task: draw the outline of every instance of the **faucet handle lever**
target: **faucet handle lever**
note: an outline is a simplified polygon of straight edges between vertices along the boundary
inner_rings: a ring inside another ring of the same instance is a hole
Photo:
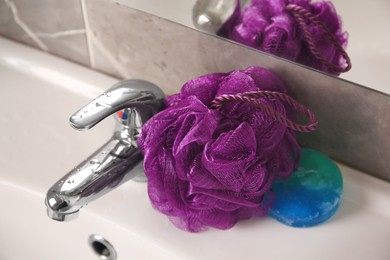
[[[132,80],[121,81],[110,88],[105,92],[77,111],[70,118],[70,124],[75,128],[79,130],[83,130],[92,128],[95,125],[108,116],[124,108],[134,108],[138,113],[139,111],[141,117],[144,117],[144,121],[161,109],[162,102],[165,97],[164,93],[156,86],[149,82],[141,80],[136,80],[132,79]],[[143,112],[143,110],[148,110],[148,113]]]

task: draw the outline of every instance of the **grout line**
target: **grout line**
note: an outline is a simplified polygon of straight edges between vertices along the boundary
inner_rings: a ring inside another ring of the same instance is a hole
[[[94,47],[98,48],[99,54],[103,55],[112,65],[114,67],[121,77],[126,78],[130,78],[130,77],[127,72],[124,68],[111,54],[95,36],[92,32],[90,27],[86,6],[86,0],[80,0],[81,2],[83,17],[85,26],[85,30],[87,39],[87,43],[89,54],[90,61],[90,65],[92,69],[96,69],[96,62],[94,52]]]
[[[84,29],[74,29],[76,30],[71,30],[61,31],[53,33],[35,33],[35,35],[41,38],[55,38],[59,37],[75,35],[84,34],[86,33],[86,30]]]
[[[85,29],[87,44],[87,45],[89,60],[91,68],[95,69],[96,67],[95,59],[93,50],[92,41],[91,37],[92,37],[91,31],[90,28],[88,16],[86,8],[85,0],[80,0],[83,17]]]
[[[47,52],[49,49],[34,33],[20,18],[16,7],[14,2],[10,0],[4,0],[5,4],[9,7],[13,15],[13,17],[17,25],[19,25],[26,34],[43,50]]]
[[[112,65],[120,75],[122,78],[127,79],[125,78],[130,78],[130,76],[124,68],[110,53],[98,39],[94,36],[92,36],[91,39],[92,44],[99,50],[100,54],[102,54]]]

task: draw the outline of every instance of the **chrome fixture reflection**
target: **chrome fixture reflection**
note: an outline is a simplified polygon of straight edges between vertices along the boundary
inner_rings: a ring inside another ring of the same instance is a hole
[[[248,5],[251,2],[248,0],[240,0],[242,1],[234,0],[197,0],[192,10],[192,17],[193,23],[196,28],[213,34],[217,33],[223,24],[229,19],[236,9],[239,3],[241,9]]]
[[[50,218],[60,221],[67,221],[77,217],[79,210],[90,202],[100,197],[129,179],[142,178],[136,174],[140,172],[133,170],[142,160],[142,156],[139,151],[136,143],[143,125],[147,120],[162,109],[164,96],[163,92],[156,86],[146,81],[138,80],[120,81],[70,117],[70,125],[79,130],[89,129],[111,114],[118,112],[116,116],[117,122],[114,133],[111,139],[99,149],[52,186],[47,193],[46,199],[47,213]]]

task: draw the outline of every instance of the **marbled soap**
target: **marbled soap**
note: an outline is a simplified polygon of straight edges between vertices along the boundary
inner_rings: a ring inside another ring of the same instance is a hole
[[[303,147],[301,160],[298,170],[291,175],[288,179],[275,182],[272,188],[275,196],[275,201],[269,213],[270,216],[280,222],[290,226],[299,227],[310,227],[321,223],[333,216],[339,206],[341,200],[343,183],[341,173],[337,165],[329,158],[325,155],[317,151]]]

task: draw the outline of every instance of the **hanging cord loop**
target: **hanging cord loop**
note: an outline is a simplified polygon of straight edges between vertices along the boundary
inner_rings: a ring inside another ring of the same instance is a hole
[[[224,104],[229,102],[233,102],[248,103],[253,105],[261,109],[271,116],[276,120],[292,130],[299,132],[310,132],[314,130],[318,126],[318,122],[314,113],[295,100],[289,96],[283,93],[271,91],[254,91],[252,92],[248,92],[231,95],[226,94],[215,98],[212,102],[210,109],[221,109]],[[302,125],[292,121],[285,116],[276,111],[268,105],[260,101],[259,98],[265,98],[276,99],[284,102],[288,104],[297,111],[301,112],[307,116],[309,120],[309,125]]]
[[[301,27],[305,39],[311,52],[315,57],[318,60],[323,64],[329,69],[333,71],[341,73],[349,71],[352,67],[350,58],[346,52],[333,34],[323,22],[316,17],[312,13],[300,6],[292,4],[290,4],[284,9],[291,13]],[[308,20],[322,29],[322,30],[327,37],[344,59],[346,64],[346,68],[332,63],[327,60],[316,47],[315,41],[313,35],[310,31],[306,21]]]

